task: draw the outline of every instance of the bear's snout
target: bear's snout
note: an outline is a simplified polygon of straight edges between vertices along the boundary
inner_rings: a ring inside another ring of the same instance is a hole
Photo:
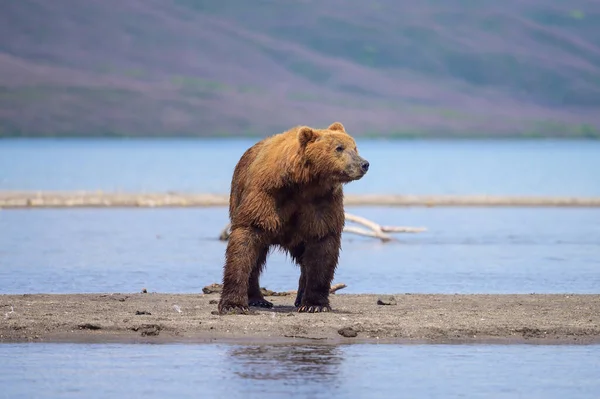
[[[366,160],[364,160],[361,164],[361,169],[365,174],[368,170],[370,165],[368,161]]]
[[[369,169],[370,164],[368,161],[357,154],[352,154],[352,160],[347,166],[346,171],[346,175],[349,179],[349,181],[362,179],[361,178],[365,175]]]
[[[360,156],[360,155],[356,154],[353,158],[354,158],[353,165],[354,163],[353,167],[358,174],[362,175],[366,174],[369,169],[370,165],[369,161]]]

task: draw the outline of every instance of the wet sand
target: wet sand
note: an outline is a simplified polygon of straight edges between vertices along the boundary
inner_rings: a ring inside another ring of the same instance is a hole
[[[0,208],[47,208],[100,207],[199,207],[228,206],[228,195],[193,193],[115,193],[82,191],[64,192],[32,191],[0,191]],[[511,196],[463,195],[390,195],[384,194],[358,195],[346,194],[345,199],[345,206],[436,206],[505,207],[509,206],[522,207],[534,206],[555,207],[600,207],[600,197],[533,197]]]
[[[129,293],[124,294],[46,294],[0,295],[0,342],[123,342],[255,343],[458,343],[492,343],[581,344],[600,343],[600,295],[535,294],[525,295],[447,295],[395,294],[396,305],[377,305],[379,295],[335,294],[331,296],[333,312],[317,314],[297,313],[293,305],[294,296],[271,296],[266,298],[276,304],[272,310],[256,309],[253,315],[215,315],[219,294]]]

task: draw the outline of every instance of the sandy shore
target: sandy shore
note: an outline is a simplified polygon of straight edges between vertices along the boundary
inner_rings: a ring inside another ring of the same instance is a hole
[[[30,192],[12,191],[0,191],[0,208],[61,208],[84,207],[197,207],[228,206],[228,195],[221,194],[181,193],[115,193],[93,192],[54,192],[34,191]],[[436,195],[345,195],[345,206],[468,206],[472,207],[513,206],[517,207],[532,206],[563,207],[600,207],[600,197],[525,197],[476,195],[470,196]]]
[[[442,295],[394,294],[396,305],[377,305],[379,295],[334,294],[332,298],[333,313],[299,314],[293,309],[293,296],[275,296],[267,298],[276,304],[274,310],[258,310],[252,315],[215,315],[219,294],[181,294],[134,293],[130,294],[52,294],[0,295],[0,342],[196,342],[275,343],[361,343],[368,342],[391,343],[532,343],[554,344],[575,343],[600,343],[600,295]]]

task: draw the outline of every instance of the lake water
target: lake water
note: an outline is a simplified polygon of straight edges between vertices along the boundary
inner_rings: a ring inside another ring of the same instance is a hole
[[[183,345],[10,344],[0,346],[0,398],[14,399],[27,398],[199,398],[384,398],[397,397],[420,398],[570,398],[598,398],[600,393],[600,346],[507,346],[431,345],[271,346]]]
[[[371,163],[369,174],[362,180],[348,185],[346,191],[350,193],[448,194],[549,195],[600,196],[600,141],[492,141],[394,141],[358,139],[359,152]],[[214,193],[228,193],[232,170],[240,156],[254,141],[245,139],[180,139],[144,139],[126,140],[108,139],[70,140],[44,139],[0,140],[0,190],[87,190],[157,192],[172,191]]]
[[[600,346],[395,345],[297,346],[38,344],[0,344],[0,398],[117,397],[362,397],[395,397],[401,392],[409,397],[457,397],[600,398]],[[336,282],[347,283],[346,293],[599,293],[600,281],[600,209],[548,208],[392,208],[362,207],[346,209],[384,224],[428,227],[427,233],[398,235],[398,242],[385,243],[345,233]],[[221,280],[225,244],[216,238],[228,220],[226,208],[166,209],[68,209],[0,210],[0,293],[138,292],[142,287],[158,292],[199,292],[203,286]],[[545,195],[600,196],[600,142],[572,141],[358,141],[360,150],[373,166],[365,179],[346,186],[349,193]],[[0,190],[63,190],[228,192],[230,174],[238,158],[251,141],[245,140],[0,140]],[[295,289],[299,272],[283,254],[275,253],[270,256],[261,284],[273,290]]]
[[[556,208],[396,208],[359,207],[346,210],[386,224],[428,227],[428,231],[417,234],[397,234],[398,242],[382,243],[373,239],[344,233],[340,262],[335,281],[347,283],[346,293],[589,293],[598,293],[600,285],[600,209]],[[143,287],[155,292],[200,292],[202,287],[221,280],[226,243],[216,239],[227,222],[227,208],[68,209],[0,210],[0,293],[138,292]],[[299,270],[282,253],[274,252],[270,257],[261,281],[262,285],[274,290],[296,289]]]
[[[345,292],[509,293],[552,292],[594,293],[600,286],[600,209],[528,208],[392,208],[364,207],[346,209],[386,225],[426,226],[427,233],[397,235],[399,242],[386,243],[345,233],[337,281],[349,284]],[[187,209],[49,209],[0,211],[0,293],[49,292],[137,292],[143,287],[158,292],[199,292],[204,285],[220,281],[225,244],[215,239],[228,221],[226,207]],[[372,160],[373,168],[363,180],[350,184],[347,191],[367,193],[411,193],[600,195],[600,141],[365,141],[358,140],[364,156]],[[189,191],[227,193],[231,171],[240,155],[252,142],[248,140],[115,140],[105,139],[31,140],[0,140],[0,189],[55,190]],[[295,289],[298,271],[283,254],[273,253],[261,283],[274,290]]]

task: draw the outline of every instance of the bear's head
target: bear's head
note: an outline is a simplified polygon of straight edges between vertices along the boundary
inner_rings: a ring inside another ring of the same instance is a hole
[[[366,174],[369,168],[369,162],[359,155],[355,141],[345,130],[344,126],[340,122],[335,122],[326,129],[315,129],[305,126],[300,127],[297,132],[301,152],[305,161],[311,170],[312,174],[321,179],[327,179],[335,182],[346,183],[360,179]]]

